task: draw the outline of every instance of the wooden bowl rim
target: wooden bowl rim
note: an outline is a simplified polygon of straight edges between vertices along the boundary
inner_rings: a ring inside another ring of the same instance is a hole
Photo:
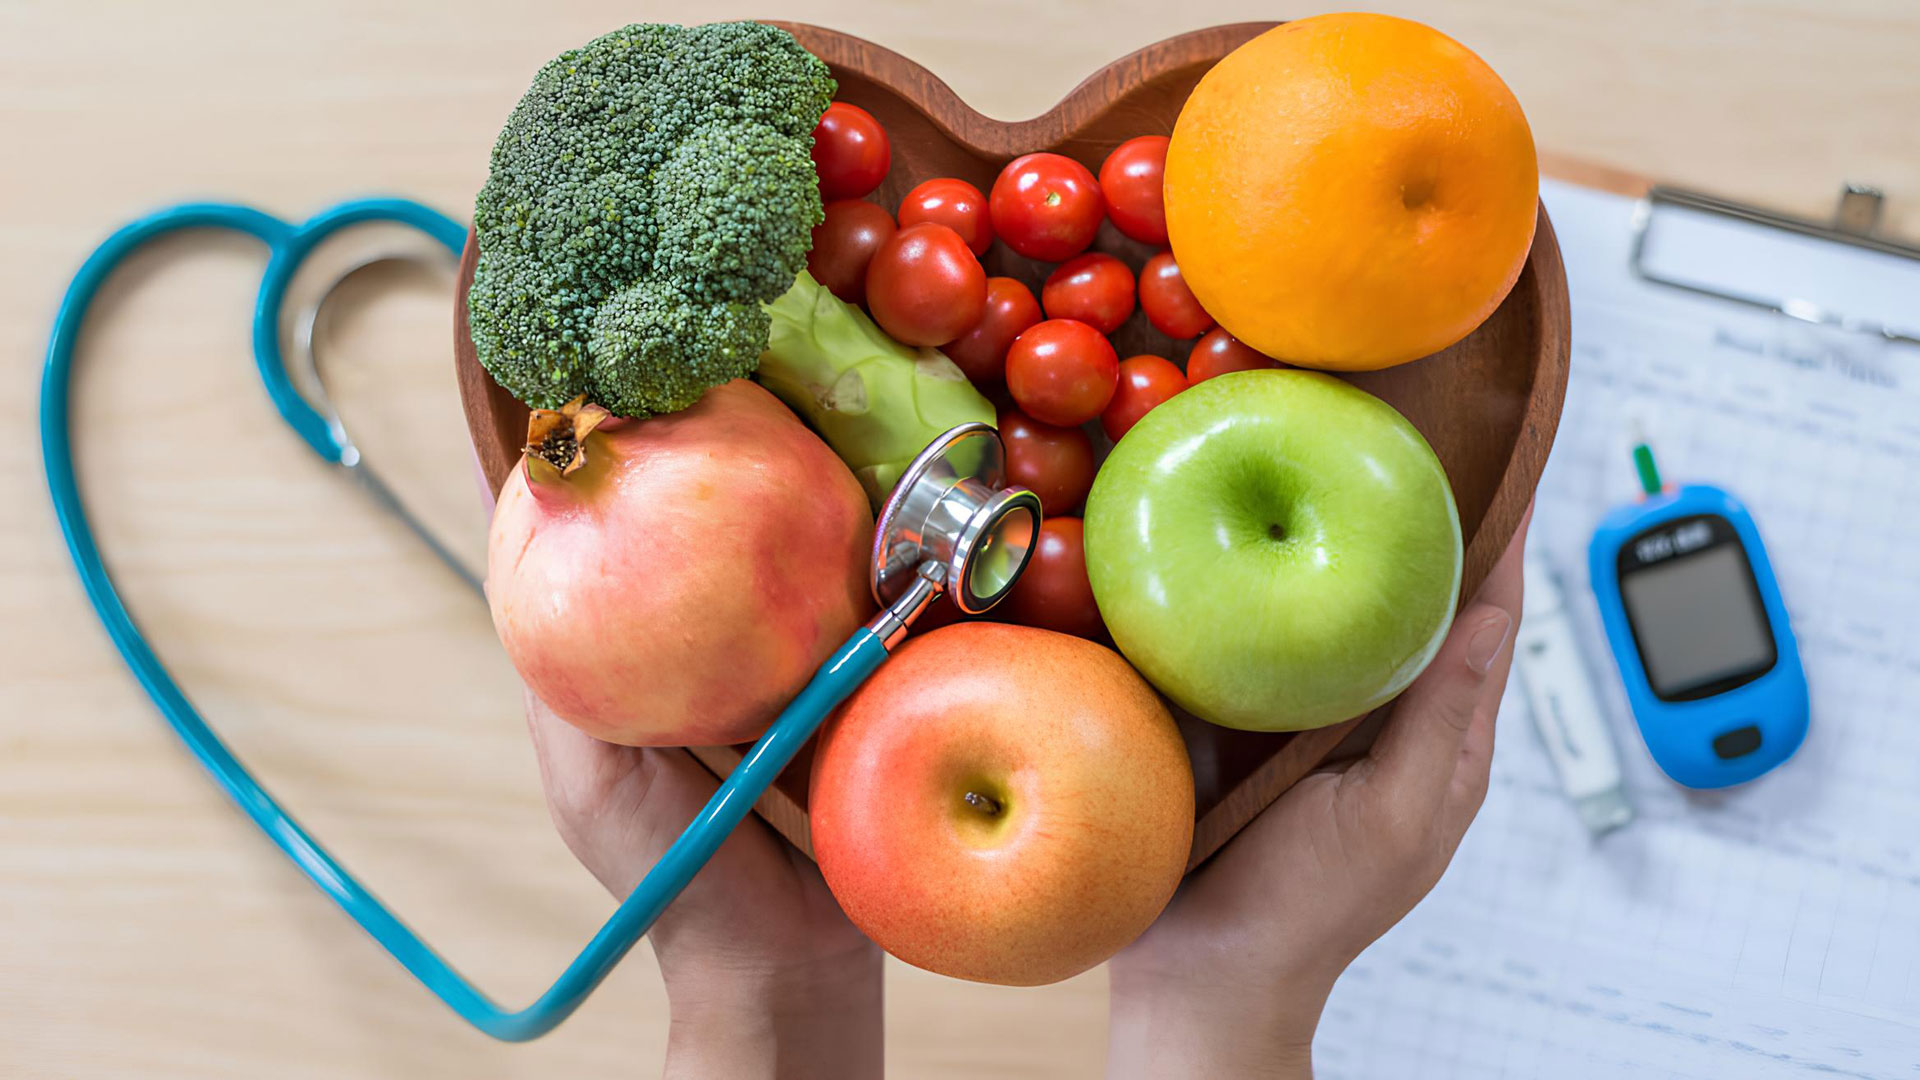
[[[948,139],[974,156],[1005,160],[1040,146],[1073,143],[1102,115],[1115,85],[1131,89],[1191,63],[1198,54],[1219,57],[1278,22],[1236,22],[1190,31],[1144,46],[1095,70],[1045,112],[1019,122],[998,120],[972,109],[946,82],[910,58],[859,37],[813,24],[773,21],[827,63],[852,70],[911,105]],[[1569,374],[1570,308],[1562,256],[1544,202],[1539,206],[1536,231],[1524,270],[1492,318],[1509,304],[1529,303],[1537,337],[1531,384],[1510,454],[1477,529],[1465,548],[1460,605],[1468,605],[1526,515],[1558,426]],[[1189,872],[1200,866],[1273,799],[1249,803],[1255,789],[1283,791],[1305,773],[1364,744],[1370,727],[1384,712],[1377,712],[1327,727],[1295,733],[1196,822]],[[455,318],[457,376],[470,436],[484,466],[491,452],[478,444],[475,420],[492,414],[487,399],[498,390],[477,362],[465,363],[472,350],[465,299],[478,255],[471,231],[461,262]],[[805,812],[775,788],[755,809],[810,858]],[[724,776],[739,755],[732,747],[686,748],[717,776]],[[1060,117],[1069,111],[1080,115],[1070,128]]]
[[[1280,25],[1282,21],[1239,21],[1188,31],[1145,45],[1094,70],[1045,111],[1023,120],[1002,120],[985,115],[968,104],[944,79],[914,60],[887,47],[852,34],[809,23],[773,20],[771,24],[787,30],[809,51],[831,65],[861,69],[863,75],[911,103],[952,141],[978,156],[1011,158],[1027,152],[1038,143],[1054,141],[1057,117],[1085,101],[1101,106],[1103,84],[1108,80],[1139,85],[1167,71],[1189,55],[1189,46],[1203,43],[1210,53],[1218,42],[1242,42]],[[866,69],[864,62],[876,55],[898,66],[899,71],[888,73],[918,76],[926,94],[913,92]],[[1096,107],[1075,127],[1064,130],[1064,139],[1074,140],[1099,113]]]

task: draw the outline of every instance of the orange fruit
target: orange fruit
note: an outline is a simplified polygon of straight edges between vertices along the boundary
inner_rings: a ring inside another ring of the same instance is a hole
[[[1523,268],[1537,222],[1537,155],[1527,120],[1511,91],[1485,62],[1456,41],[1420,23],[1373,14],[1331,14],[1290,22],[1259,35],[1224,58],[1199,82],[1178,118],[1168,151],[1163,188],[1171,246],[1188,284],[1205,309],[1234,336],[1262,353],[1299,365],[1336,370],[1373,370],[1430,355],[1466,336],[1499,306]]]

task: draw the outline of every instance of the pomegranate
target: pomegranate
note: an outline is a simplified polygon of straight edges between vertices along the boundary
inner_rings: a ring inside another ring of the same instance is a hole
[[[645,420],[614,419],[602,408],[577,401],[560,411],[536,410],[530,423],[528,451],[501,490],[489,536],[488,596],[497,633],[528,688],[558,714],[597,739],[630,745],[719,745],[757,737],[821,664],[871,613],[866,570],[874,522],[862,488],[842,462],[769,392],[744,379],[714,388],[686,411]]]

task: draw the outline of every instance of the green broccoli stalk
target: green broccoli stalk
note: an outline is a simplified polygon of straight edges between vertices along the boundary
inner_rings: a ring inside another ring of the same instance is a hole
[[[881,331],[859,307],[844,303],[802,270],[790,290],[766,307],[772,321],[767,346],[759,361],[758,380],[810,423],[854,472],[877,507],[915,455],[946,430],[970,420],[995,424],[995,410],[952,361],[934,349],[905,347]]]
[[[581,395],[619,415],[641,417],[685,409],[711,387],[752,372],[767,341],[770,320],[762,305],[781,297],[805,264],[812,229],[823,219],[810,138],[836,87],[825,66],[782,29],[740,21],[693,27],[645,24],[626,27],[563,54],[542,68],[500,134],[474,213],[479,259],[468,299],[472,338],[482,365],[508,392],[533,407],[553,409]]]

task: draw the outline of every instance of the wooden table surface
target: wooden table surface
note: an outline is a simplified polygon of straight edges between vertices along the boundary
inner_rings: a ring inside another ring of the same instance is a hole
[[[0,752],[0,1074],[8,1077],[355,1078],[617,1077],[657,1072],[667,1015],[651,956],[640,949],[572,1022],[532,1046],[503,1047],[469,1031],[369,944],[228,806],[166,732],[95,624],[58,539],[36,457],[37,378],[49,317],[71,271],[108,229],[157,204],[194,196],[234,197],[295,218],[355,192],[405,192],[461,216],[482,178],[493,134],[537,66],[552,54],[630,19],[774,16],[834,25],[917,57],[990,115],[1037,113],[1102,62],[1184,28],[1309,11],[1242,0],[1181,3],[986,0],[966,6],[851,0],[474,3],[65,2],[0,1],[0,295],[0,457]],[[90,323],[77,386],[81,479],[124,591],[194,699],[279,795],[465,971],[512,1003],[542,989],[612,907],[550,831],[506,665],[479,602],[346,482],[311,459],[265,404],[249,360],[246,322],[261,260],[248,241],[193,236],[147,251],[113,281]],[[1480,51],[1520,94],[1542,146],[1810,214],[1825,214],[1843,178],[1883,185],[1893,227],[1920,232],[1919,9],[1901,0],[1784,0],[1741,6],[1714,0],[1381,3],[1433,23]],[[334,311],[321,336],[338,394],[370,457],[474,560],[483,530],[448,363],[449,276],[421,272],[376,279]],[[955,983],[896,965],[889,969],[889,1061],[898,1076],[1095,1076],[1103,1058],[1105,978],[1097,972],[1049,989],[1009,990]]]

